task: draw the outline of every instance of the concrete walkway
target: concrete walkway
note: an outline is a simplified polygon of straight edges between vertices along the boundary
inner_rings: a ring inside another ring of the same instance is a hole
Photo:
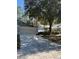
[[[17,59],[61,59],[60,57],[61,51],[60,53],[61,46],[55,43],[53,43],[49,41],[48,40],[43,38],[39,36],[37,36],[34,34],[25,32],[26,30],[22,32],[21,32],[20,36],[21,40],[21,49],[17,51]],[[23,28],[22,27],[22,29],[23,29]]]

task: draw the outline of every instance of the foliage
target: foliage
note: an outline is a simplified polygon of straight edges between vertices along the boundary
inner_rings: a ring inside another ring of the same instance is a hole
[[[21,18],[23,14],[23,12],[21,8],[21,7],[18,6],[17,9],[17,19]]]
[[[50,27],[49,26],[49,31],[51,34],[51,29],[53,21],[56,19],[58,20],[56,21],[60,23],[61,21],[60,22],[61,18],[61,5],[60,0],[27,0],[29,1],[25,0],[25,1],[29,3],[27,4],[29,7],[29,8],[28,12],[30,17],[33,17],[37,19],[37,20],[41,20],[39,19],[42,18],[44,22],[46,19],[47,21],[48,22]]]

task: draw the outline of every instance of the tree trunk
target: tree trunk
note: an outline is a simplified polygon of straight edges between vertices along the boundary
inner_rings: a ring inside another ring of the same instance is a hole
[[[17,49],[20,49],[20,36],[21,35],[17,34]]]
[[[38,33],[38,17],[36,17],[35,25],[36,29],[36,36]]]
[[[50,23],[49,26],[49,34],[51,34],[52,28],[52,23]]]

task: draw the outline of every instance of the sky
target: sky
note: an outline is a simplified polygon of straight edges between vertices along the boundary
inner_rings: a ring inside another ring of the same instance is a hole
[[[17,0],[17,6],[20,6],[23,11],[24,9],[24,0]]]

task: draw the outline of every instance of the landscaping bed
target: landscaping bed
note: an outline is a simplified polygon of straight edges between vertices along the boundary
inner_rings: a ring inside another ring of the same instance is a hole
[[[41,35],[43,38],[48,39],[48,40],[56,43],[61,44],[61,35],[59,31],[53,31],[50,36],[49,32],[41,32],[37,33],[37,35]]]

